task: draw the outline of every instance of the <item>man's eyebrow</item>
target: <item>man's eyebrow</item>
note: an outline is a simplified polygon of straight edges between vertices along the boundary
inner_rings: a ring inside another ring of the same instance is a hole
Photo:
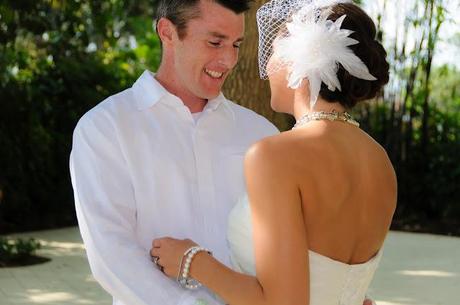
[[[208,34],[217,38],[223,39],[225,40],[230,38],[226,35],[221,33],[215,32],[209,32]],[[244,39],[244,37],[241,37],[239,38],[234,42],[242,42]]]

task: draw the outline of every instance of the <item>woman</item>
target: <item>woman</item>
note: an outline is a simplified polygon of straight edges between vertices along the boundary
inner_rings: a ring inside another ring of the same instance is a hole
[[[389,229],[396,204],[397,193],[395,173],[384,149],[358,127],[358,123],[346,112],[361,101],[374,98],[388,81],[389,66],[385,59],[386,54],[380,43],[375,40],[376,32],[374,23],[359,7],[347,1],[271,1],[258,10],[258,18],[261,42],[259,60],[262,77],[269,76],[272,108],[276,111],[292,114],[298,121],[294,129],[263,140],[253,145],[245,156],[245,172],[249,199],[240,201],[230,216],[228,237],[235,269],[230,269],[218,261],[205,249],[197,247],[193,241],[165,238],[154,241],[151,255],[167,276],[175,278],[186,288],[195,288],[201,283],[221,297],[226,303],[234,305],[296,304],[325,305],[334,304],[361,305],[382,254],[383,243]]]

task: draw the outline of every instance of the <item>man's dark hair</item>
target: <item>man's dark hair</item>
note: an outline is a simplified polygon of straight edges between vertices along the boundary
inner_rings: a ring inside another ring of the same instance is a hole
[[[160,18],[168,18],[176,27],[178,32],[179,38],[185,37],[187,24],[189,20],[200,17],[199,5],[200,1],[212,1],[217,3],[228,9],[229,9],[238,14],[244,13],[245,11],[249,10],[252,0],[159,0],[157,8],[156,17],[157,23]]]

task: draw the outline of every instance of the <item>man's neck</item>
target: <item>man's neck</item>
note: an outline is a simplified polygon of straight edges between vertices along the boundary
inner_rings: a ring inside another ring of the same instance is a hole
[[[167,91],[181,99],[185,106],[189,108],[190,112],[193,113],[202,112],[208,101],[209,100],[199,98],[190,93],[185,91],[178,88],[176,84],[178,83],[176,79],[172,74],[165,71],[160,67],[158,71],[155,76],[155,78]]]

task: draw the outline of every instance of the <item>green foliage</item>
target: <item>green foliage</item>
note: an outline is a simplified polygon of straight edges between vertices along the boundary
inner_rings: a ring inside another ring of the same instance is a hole
[[[396,169],[398,180],[398,206],[395,219],[395,228],[418,228],[417,230],[460,235],[460,194],[457,189],[460,184],[460,165],[458,152],[460,152],[460,93],[456,87],[460,78],[460,71],[446,66],[434,69],[430,86],[431,90],[429,110],[428,128],[425,136],[422,128],[423,114],[423,106],[426,92],[422,86],[416,86],[408,103],[408,111],[404,114],[394,109],[395,104],[387,101],[369,105],[361,110],[361,116],[365,123],[365,129],[385,147]],[[423,136],[427,137],[427,143],[424,147]]]
[[[41,245],[39,242],[32,238],[26,240],[21,238],[15,239],[11,239],[0,237],[0,266],[9,262],[22,260],[35,254],[36,250],[40,249]]]
[[[386,16],[390,13],[384,7],[376,14],[389,18],[401,16],[394,32],[385,32],[383,41],[387,48],[391,74],[390,82],[379,101],[360,110],[366,128],[387,150],[397,172],[399,190],[398,207],[394,223],[395,228],[460,235],[460,198],[456,189],[460,183],[460,169],[457,155],[460,148],[460,96],[458,88],[460,72],[451,66],[433,67],[433,59],[439,48],[438,44],[445,25],[456,23],[453,7],[449,1],[441,0],[418,0],[404,6],[392,16]],[[399,4],[396,0],[384,1],[388,6]]]
[[[433,78],[431,82],[431,99],[434,104],[444,112],[455,113],[460,113],[460,72],[456,69],[452,68],[447,65],[444,65],[433,71]]]
[[[50,1],[46,0],[30,1],[2,1],[0,5],[0,189],[3,194],[0,200],[0,233],[21,230],[29,230],[75,224],[72,192],[68,172],[68,159],[71,148],[71,136],[78,119],[88,110],[108,96],[129,87],[145,68],[156,69],[160,59],[160,44],[152,27],[153,1],[123,1],[119,0],[105,1]]]

